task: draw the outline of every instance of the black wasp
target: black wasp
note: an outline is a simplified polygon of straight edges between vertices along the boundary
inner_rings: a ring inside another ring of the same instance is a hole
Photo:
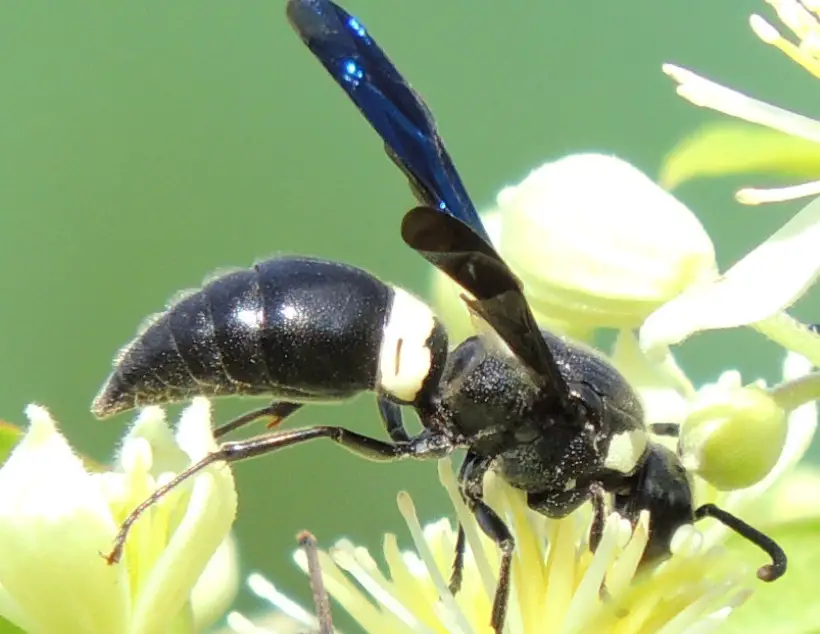
[[[503,629],[514,540],[503,520],[483,501],[483,478],[490,468],[526,495],[529,506],[551,518],[562,518],[590,499],[595,510],[591,534],[592,547],[598,543],[608,494],[616,510],[634,523],[643,508],[651,511],[650,536],[645,562],[666,555],[676,528],[706,516],[717,518],[765,550],[773,560],[757,573],[766,581],[785,573],[786,555],[770,539],[712,504],[694,508],[688,476],[675,453],[650,440],[639,399],[625,380],[605,359],[538,328],[516,277],[494,249],[438,133],[430,112],[358,20],[328,0],[289,0],[286,13],[293,28],[384,140],[387,153],[404,173],[421,205],[405,214],[400,231],[404,242],[470,293],[463,299],[474,316],[486,324],[487,333],[469,338],[449,352],[446,331],[427,305],[402,289],[385,284],[367,272],[344,264],[306,257],[280,257],[217,278],[160,313],[118,356],[114,371],[92,405],[95,415],[105,417],[140,406],[183,400],[195,395],[271,395],[274,402],[218,428],[217,436],[264,416],[279,422],[309,402],[341,400],[364,391],[375,391],[389,443],[330,425],[267,433],[243,441],[228,442],[149,497],[124,522],[109,561],[118,560],[128,531],[138,515],[170,489],[211,463],[243,460],[317,438],[327,438],[370,460],[436,459],[466,448],[459,476],[462,495],[484,532],[499,546],[502,556],[490,623],[498,633]],[[466,540],[460,526],[450,589],[459,591]],[[411,438],[402,423],[402,406],[414,409],[424,430]]]

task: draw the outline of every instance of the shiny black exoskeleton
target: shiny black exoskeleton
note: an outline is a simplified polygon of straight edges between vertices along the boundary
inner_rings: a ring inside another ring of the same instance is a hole
[[[142,405],[184,399],[193,395],[266,394],[273,402],[217,429],[217,437],[263,415],[278,423],[310,401],[338,400],[365,391],[375,391],[388,442],[329,425],[275,432],[227,443],[151,495],[124,522],[108,561],[118,560],[130,526],[146,508],[178,484],[215,461],[236,462],[317,438],[329,439],[366,458],[382,461],[439,458],[461,448],[468,450],[459,475],[462,496],[484,532],[499,546],[502,556],[490,623],[498,633],[503,630],[514,541],[506,524],[483,500],[483,478],[490,468],[525,494],[530,507],[552,518],[563,517],[591,499],[595,512],[589,541],[596,546],[608,503],[634,523],[642,510],[650,511],[650,532],[645,561],[667,554],[676,529],[707,515],[718,519],[768,551],[774,562],[760,569],[760,577],[771,581],[785,572],[785,555],[773,542],[736,518],[708,504],[695,509],[688,477],[677,455],[650,439],[639,400],[624,378],[597,353],[540,330],[525,299],[520,282],[495,250],[438,134],[428,109],[358,21],[329,0],[288,0],[287,15],[298,34],[384,140],[387,153],[407,177],[420,206],[405,214],[400,231],[404,242],[466,290],[463,300],[483,331],[448,352],[446,332],[427,306],[404,290],[385,284],[365,271],[337,263],[303,257],[279,257],[215,279],[158,315],[118,357],[113,373],[93,404],[94,414],[105,416]],[[459,590],[465,547],[464,532],[460,526],[450,590]],[[402,406],[413,408],[423,425],[422,433],[410,437],[402,422]]]
[[[92,406],[95,415],[106,416],[137,407],[182,400],[198,394],[211,396],[271,394],[282,400],[291,399],[298,401],[346,399],[364,390],[380,388],[398,402],[412,402],[429,376],[434,382],[446,357],[447,340],[445,331],[424,303],[400,289],[384,284],[366,271],[344,264],[306,257],[280,257],[220,276],[176,302],[163,313],[151,318],[139,336],[120,352],[113,373]]]

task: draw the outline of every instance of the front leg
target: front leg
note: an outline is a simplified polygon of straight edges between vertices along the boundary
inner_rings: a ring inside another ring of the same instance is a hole
[[[504,522],[483,500],[483,479],[491,464],[490,458],[468,454],[459,474],[462,496],[467,506],[474,514],[478,524],[486,535],[499,547],[501,554],[498,583],[493,602],[490,627],[498,634],[502,632],[509,598],[511,565],[515,544],[513,536]],[[461,572],[463,567],[464,541],[462,536],[458,541],[451,586],[456,578],[460,584]],[[459,526],[459,535],[463,535],[463,529]]]
[[[527,494],[528,507],[552,519],[562,519],[579,508],[585,502],[591,498],[593,507],[593,518],[590,530],[589,542],[591,552],[596,550],[602,536],[606,512],[606,491],[600,482],[594,481],[583,486],[577,487],[564,491],[549,491]]]

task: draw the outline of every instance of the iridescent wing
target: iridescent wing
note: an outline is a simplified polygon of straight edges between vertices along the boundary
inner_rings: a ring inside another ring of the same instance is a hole
[[[344,90],[383,140],[388,154],[407,176],[414,194],[423,205],[407,213],[402,224],[402,236],[406,243],[455,281],[476,299],[467,301],[471,309],[489,324],[540,385],[549,386],[559,399],[566,400],[567,386],[527,304],[520,282],[493,247],[486,231],[437,131],[434,119],[423,101],[393,65],[359,20],[328,0],[288,0],[287,15],[293,28],[334,79]]]
[[[486,241],[488,236],[438,133],[433,118],[420,96],[412,89],[359,21],[329,0],[291,0],[287,5],[288,20],[304,42],[351,99],[384,141],[387,153],[408,177],[414,193],[421,203],[444,211],[467,223]]]

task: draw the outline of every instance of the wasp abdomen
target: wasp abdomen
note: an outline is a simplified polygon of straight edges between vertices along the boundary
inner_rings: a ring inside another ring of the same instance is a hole
[[[257,272],[253,269],[243,269],[215,278],[206,284],[201,291],[171,309],[170,314],[173,334],[180,354],[194,377],[204,385],[212,384],[221,393],[256,393],[270,389],[271,381],[259,344],[266,323],[262,303]],[[190,300],[190,306],[185,305]]]
[[[184,400],[194,395],[266,394],[292,400],[331,400],[350,396],[376,385],[381,341],[394,290],[365,271],[343,264],[305,257],[283,257],[262,262],[249,269],[232,272],[213,279],[200,290],[182,298],[157,317],[116,358],[114,370],[94,402],[92,410],[100,418],[140,406]]]
[[[375,386],[380,349],[387,316],[395,290],[363,270],[344,264],[309,258],[279,258],[256,264],[265,324],[261,332],[260,349],[273,380],[282,391],[300,393],[306,398],[343,398]]]

